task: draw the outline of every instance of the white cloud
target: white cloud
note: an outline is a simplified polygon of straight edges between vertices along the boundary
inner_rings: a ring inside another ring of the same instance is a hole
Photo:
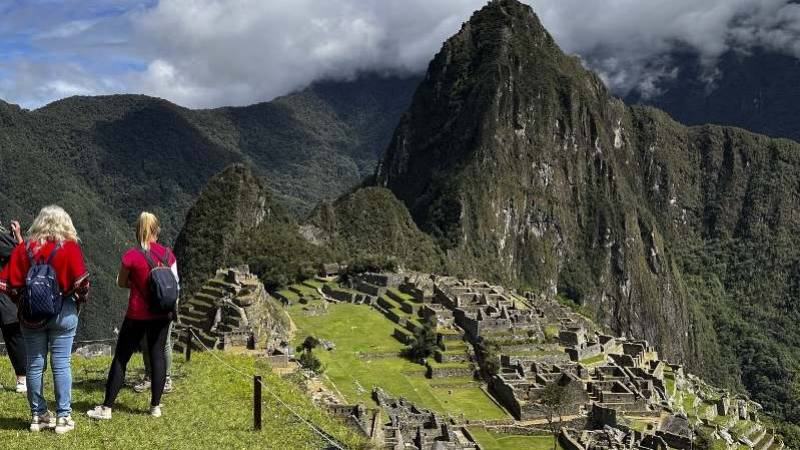
[[[706,68],[708,80],[713,80],[717,59],[728,50],[747,51],[755,45],[800,57],[800,5],[787,0],[671,0],[667,1],[633,0],[607,0],[600,2],[585,0],[531,0],[531,4],[565,50],[583,55],[591,67],[601,72],[617,91],[623,93],[634,87],[651,88],[659,77],[675,77],[674,69],[667,55],[675,49],[688,49],[698,52]]]
[[[154,8],[136,16],[135,22],[143,53],[160,64],[150,64],[142,79],[141,87],[145,92],[176,100],[188,106],[242,105],[269,99],[303,87],[320,78],[350,78],[362,71],[421,71],[445,38],[454,33],[480,2],[453,0],[390,0],[372,1],[340,0],[242,0],[234,3],[215,0],[163,0]],[[162,70],[167,66],[171,69],[166,75]]]
[[[271,99],[325,78],[349,79],[364,71],[389,72],[421,72],[446,38],[455,33],[472,12],[486,4],[486,0],[162,0],[155,4],[147,0],[114,0],[124,12],[110,15],[74,14],[74,10],[87,3],[97,10],[110,0],[71,0],[71,8],[49,8],[44,15],[31,8],[8,19],[0,15],[0,39],[6,29],[14,33],[34,26],[41,19],[46,25],[32,40],[48,54],[0,63],[0,97],[35,106],[69,92],[103,93],[134,92],[159,96],[190,107],[248,104]],[[565,51],[580,54],[619,94],[637,86],[646,94],[657,93],[658,81],[678,74],[668,53],[679,48],[697,50],[707,68],[704,76],[713,82],[718,57],[730,49],[745,51],[756,45],[800,56],[800,5],[789,0],[527,0]],[[32,4],[53,5],[32,0]]]

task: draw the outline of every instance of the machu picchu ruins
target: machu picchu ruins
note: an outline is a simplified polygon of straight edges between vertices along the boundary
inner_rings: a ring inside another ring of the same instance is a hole
[[[224,349],[234,347],[277,349],[285,348],[291,332],[290,321],[287,315],[269,295],[263,285],[247,266],[219,269],[214,276],[206,281],[199,290],[180,306],[178,321],[176,325],[176,348],[183,351],[187,339],[181,337],[183,330],[190,328],[195,336],[201,341],[197,348]]]
[[[363,399],[372,391],[371,400],[353,404],[340,393],[328,394],[327,406],[386,449],[480,449],[475,430],[494,436],[549,436],[555,424],[560,448],[574,450],[603,449],[691,449],[697,433],[703,432],[724,449],[745,447],[758,450],[780,449],[783,445],[773,430],[760,420],[759,404],[710,386],[678,365],[661,359],[657,350],[645,340],[613,335],[564,302],[550,296],[512,290],[480,281],[420,273],[364,273],[336,276],[329,267],[318,278],[296,284],[274,294],[297,320],[299,312],[310,318],[321,318],[342,305],[351,305],[389,320],[392,339],[406,346],[426,323],[435,324],[436,348],[432,356],[423,360],[425,377],[436,392],[445,392],[444,397],[467,387],[481,390],[503,413],[488,420],[469,416],[471,411],[433,411],[391,391],[387,386],[361,384],[354,378],[355,392]],[[556,418],[541,404],[544,393],[553,385],[571,393]],[[393,355],[355,352],[357,359],[400,358],[399,352]],[[322,351],[334,362],[341,342],[332,341]],[[364,336],[359,345],[367,345],[371,336]],[[343,385],[330,384],[334,393]]]

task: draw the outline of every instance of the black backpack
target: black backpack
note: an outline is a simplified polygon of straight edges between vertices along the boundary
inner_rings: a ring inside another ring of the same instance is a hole
[[[54,257],[62,247],[60,242],[52,251],[46,261],[42,258],[36,259],[32,251],[32,245],[28,245],[27,252],[30,263],[30,267],[27,273],[22,312],[23,319],[29,323],[41,323],[59,314],[63,305],[63,296],[52,263]]]
[[[166,247],[163,259],[158,259],[158,262],[154,261],[150,251],[142,249],[144,255],[150,268],[148,276],[148,286],[150,294],[150,303],[149,308],[151,312],[160,314],[174,312],[177,305],[179,294],[179,290],[178,281],[175,276],[170,267],[169,261],[170,251]]]

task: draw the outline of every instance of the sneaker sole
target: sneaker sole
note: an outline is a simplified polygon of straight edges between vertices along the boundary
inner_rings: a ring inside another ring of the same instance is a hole
[[[31,425],[28,429],[32,432],[38,432],[52,428],[55,428],[55,425],[52,425],[42,424],[40,425]]]
[[[58,434],[64,434],[66,433],[74,430],[74,426],[70,426],[72,427],[65,427],[61,428],[57,427],[55,429],[55,433]]]
[[[89,414],[87,414],[88,417],[95,420],[110,420],[113,418],[111,417],[100,416]]]

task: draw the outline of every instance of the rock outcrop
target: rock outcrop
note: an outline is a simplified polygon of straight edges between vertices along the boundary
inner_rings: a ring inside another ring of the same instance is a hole
[[[257,277],[249,272],[249,268],[245,266],[218,270],[215,276],[207,280],[199,291],[180,306],[178,326],[190,327],[207,348],[224,348],[234,346],[269,349],[282,347],[281,343],[289,342],[292,331],[292,322],[278,302],[269,295]]]

